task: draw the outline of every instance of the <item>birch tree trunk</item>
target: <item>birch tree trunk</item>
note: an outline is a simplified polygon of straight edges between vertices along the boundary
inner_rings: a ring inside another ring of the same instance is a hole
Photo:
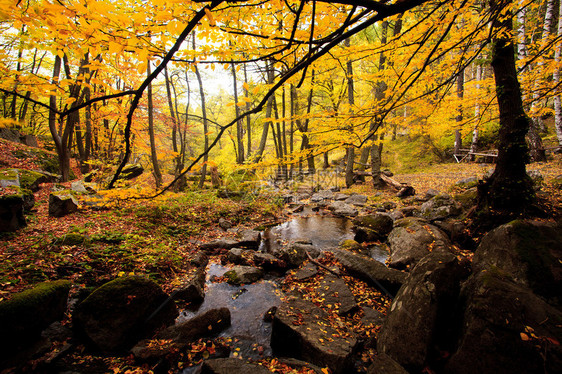
[[[147,88],[148,112],[148,129],[150,141],[151,157],[152,162],[153,166],[153,172],[155,180],[156,187],[160,188],[162,181],[162,175],[159,167],[157,155],[155,140],[153,108],[153,96],[152,85],[150,82]],[[147,62],[147,77],[151,76],[151,64],[149,60]]]
[[[555,120],[555,130],[559,146],[562,147],[562,101],[560,95],[556,95],[554,98]],[[558,22],[557,29],[557,35],[558,37],[562,36],[562,1],[560,1]],[[558,44],[558,45],[555,51],[555,62],[558,67],[562,59],[562,44]],[[556,68],[553,74],[554,85],[557,86],[560,82],[560,69]]]

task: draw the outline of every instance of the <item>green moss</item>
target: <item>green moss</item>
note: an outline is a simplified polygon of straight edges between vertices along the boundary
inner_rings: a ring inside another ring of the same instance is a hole
[[[2,169],[4,170],[0,170],[0,180],[10,181],[13,180],[13,181],[17,181],[19,177],[18,172],[16,169]]]
[[[356,250],[361,248],[361,246],[357,241],[350,239],[346,240],[344,240],[340,245],[341,248],[347,250]]]
[[[42,183],[40,181],[46,177],[42,174],[34,171],[21,169],[20,171],[19,169],[20,177],[20,184],[23,188],[32,189],[37,188],[38,183]]]
[[[55,239],[55,243],[59,245],[75,246],[84,245],[89,245],[90,241],[90,239],[86,236],[79,233],[71,232],[70,232],[65,235],[59,238]]]
[[[453,198],[457,201],[462,205],[462,207],[466,209],[476,205],[477,199],[477,195],[478,193],[476,188],[472,188],[458,194]]]
[[[56,281],[39,283],[34,288],[15,294],[10,300],[0,303],[0,315],[6,311],[14,311],[20,308],[35,308],[40,307],[45,298],[50,296],[51,293],[63,291],[68,292],[72,284],[69,280],[57,280]]]
[[[234,270],[230,270],[225,273],[224,274],[228,281],[228,283],[233,284],[240,284],[241,282],[241,281],[237,274]]]

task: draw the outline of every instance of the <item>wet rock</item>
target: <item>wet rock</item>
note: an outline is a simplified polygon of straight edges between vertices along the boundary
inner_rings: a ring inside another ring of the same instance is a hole
[[[543,222],[526,220],[517,220],[494,229],[484,237],[475,253],[473,264],[475,272],[485,270],[502,273],[514,281],[530,288],[537,294],[560,303],[562,299],[560,292],[562,288],[562,265],[559,260],[562,256],[562,223]]]
[[[373,362],[367,371],[367,374],[409,374],[406,370],[395,361],[387,355],[379,353],[372,358]]]
[[[434,220],[442,220],[451,217],[459,215],[462,211],[460,204],[456,201],[448,194],[439,194],[428,201],[422,204],[420,210],[420,217],[431,221]]]
[[[250,266],[236,266],[231,269],[223,275],[228,279],[228,283],[236,285],[247,284],[253,283],[264,277],[263,276],[263,272],[261,269]]]
[[[11,232],[19,230],[27,225],[24,214],[24,209],[25,203],[24,196],[19,187],[9,187],[14,189],[13,194],[0,196],[0,232]]]
[[[295,279],[299,280],[303,280],[316,276],[318,273],[318,268],[313,264],[309,262],[308,262],[295,273]]]
[[[85,184],[81,181],[75,181],[71,183],[71,190],[79,194],[95,194],[96,192],[92,187]]]
[[[247,250],[240,248],[233,248],[228,251],[226,258],[226,262],[234,264],[247,266],[250,265],[253,259],[253,250]]]
[[[419,372],[424,368],[428,361],[434,347],[449,343],[446,339],[451,336],[452,318],[454,314],[461,280],[468,275],[469,271],[466,267],[462,266],[454,255],[449,253],[430,253],[421,259],[418,265],[414,268],[394,299],[388,312],[387,317],[377,338],[377,349],[391,357],[401,365],[410,371]]]
[[[321,190],[311,196],[310,199],[311,202],[316,203],[332,200],[334,197],[334,192],[329,190]]]
[[[342,241],[339,245],[341,249],[342,249],[350,251],[358,251],[362,250],[362,247],[360,243],[356,241],[351,239],[347,239],[347,240]]]
[[[390,269],[378,261],[368,258],[343,250],[332,250],[336,257],[349,272],[356,277],[365,281],[383,292],[394,295],[402,285],[406,278],[406,274],[397,270]]]
[[[182,350],[190,343],[206,336],[210,336],[218,333],[229,327],[231,322],[230,311],[226,308],[208,310],[200,315],[189,320],[167,328],[159,332],[154,338],[160,340],[165,340],[167,344],[152,344],[152,339],[146,339],[141,341],[132,348],[131,352],[137,360],[144,361],[156,361],[165,357],[174,351]]]
[[[380,212],[385,212],[390,211],[394,209],[396,209],[397,205],[396,203],[389,201],[381,203],[375,205],[375,209]]]
[[[266,374],[273,373],[263,366],[249,363],[236,358],[218,358],[204,361],[201,367],[200,374]]]
[[[204,289],[206,273],[204,268],[199,268],[189,277],[181,287],[173,291],[171,297],[175,300],[180,300],[187,303],[194,305],[200,304],[204,301],[205,295]]]
[[[10,300],[0,302],[0,367],[6,368],[9,364],[17,364],[17,360],[25,357],[16,357],[21,353],[27,350],[40,340],[42,331],[54,322],[63,319],[67,308],[67,300],[71,285],[70,281],[60,280],[59,281],[40,283],[33,288],[13,295]]]
[[[435,221],[434,225],[440,229],[450,238],[452,242],[458,244],[461,248],[470,250],[474,250],[476,248],[476,244],[470,233],[466,224],[461,221],[454,219],[449,219],[445,221]]]
[[[268,253],[254,252],[253,255],[253,263],[257,266],[261,267],[266,270],[279,270],[283,271],[287,269],[287,264],[283,261]]]
[[[358,306],[355,300],[355,298],[348,286],[342,279],[331,275],[326,275],[324,279],[320,283],[317,292],[320,298],[324,299],[323,304],[328,306],[330,304],[332,308],[336,309],[339,315],[345,315],[356,309]]]
[[[55,217],[61,217],[72,213],[78,211],[78,201],[74,197],[69,191],[59,191],[57,192],[52,192],[49,196],[49,215]]]
[[[231,323],[231,315],[228,308],[221,308],[217,309],[211,309],[189,320],[169,327],[162,331],[155,336],[159,339],[172,339],[181,342],[187,342],[194,341],[202,337],[212,335],[220,332],[229,327]]]
[[[239,242],[240,241],[229,239],[219,239],[209,242],[200,244],[200,249],[203,250],[210,251],[220,249],[230,249],[238,246]]]
[[[424,220],[410,217],[396,221],[394,228],[388,237],[391,253],[391,259],[389,266],[394,268],[401,269],[411,268],[422,258],[430,252],[450,252],[451,246],[450,240],[440,229]]]
[[[367,196],[358,194],[354,194],[345,200],[345,203],[357,206],[362,207],[366,205],[368,199]]]
[[[261,232],[256,230],[243,230],[240,234],[239,232],[240,238],[238,244],[238,246],[248,248],[256,249],[258,248],[261,241]]]
[[[339,216],[345,216],[352,217],[357,215],[358,214],[358,210],[352,206],[344,202],[340,201],[334,201],[328,205],[328,209],[332,211],[334,215]]]
[[[458,349],[452,356],[445,368],[446,373],[464,374],[480,372],[504,374],[511,373],[562,373],[562,349],[558,342],[562,342],[562,328],[559,321],[562,321],[562,312],[548,304],[526,287],[514,282],[498,272],[488,271],[479,271],[473,275],[463,287],[461,294],[465,307],[461,324],[462,333],[458,343]]]
[[[314,256],[311,252],[317,251],[312,244],[296,243],[291,243],[283,245],[282,243],[272,243],[270,240],[270,245],[268,249],[270,254],[281,260],[285,263],[290,267],[298,267],[308,259],[307,252],[309,252],[313,258]]]
[[[353,219],[356,234],[354,239],[358,242],[384,241],[393,228],[393,219],[387,214],[378,213],[378,214],[358,216]]]
[[[73,324],[79,335],[88,343],[103,351],[110,352],[122,352],[128,349],[141,339],[149,335],[162,326],[172,324],[178,313],[175,305],[155,282],[142,277],[134,276],[118,278],[98,288],[76,307],[73,317]]]
[[[335,374],[350,372],[352,365],[352,356],[357,342],[354,335],[343,337],[326,322],[328,315],[322,309],[318,308],[311,302],[296,298],[292,298],[289,302],[281,305],[276,312],[272,325],[271,345],[275,355],[292,357],[304,360],[321,367],[327,367]]]

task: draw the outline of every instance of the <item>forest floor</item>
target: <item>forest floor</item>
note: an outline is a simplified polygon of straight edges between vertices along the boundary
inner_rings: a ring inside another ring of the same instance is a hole
[[[35,195],[35,208],[27,217],[28,226],[15,233],[0,233],[0,300],[9,299],[11,294],[26,289],[39,282],[64,278],[76,285],[75,294],[81,289],[92,289],[113,278],[127,274],[145,275],[158,282],[167,293],[180,284],[190,270],[188,261],[197,251],[199,244],[230,235],[218,227],[219,218],[224,218],[239,228],[262,228],[286,221],[289,217],[276,193],[262,193],[240,201],[218,198],[214,190],[190,191],[179,194],[171,193],[157,199],[147,200],[121,200],[99,211],[81,206],[78,212],[59,218],[48,217],[48,197],[54,185],[45,183]],[[397,180],[408,183],[415,187],[417,194],[422,195],[430,189],[455,193],[454,183],[469,177],[483,177],[494,166],[487,164],[465,163],[434,164],[422,173],[398,174],[393,177]],[[552,180],[562,173],[562,156],[556,155],[549,162],[529,164],[527,169],[539,171],[544,177],[539,194],[546,209],[553,217],[560,217],[562,210],[562,191],[551,184]],[[9,156],[20,146],[1,141],[0,146],[0,165],[5,168],[37,169],[39,165],[32,159]],[[400,206],[402,203],[391,190],[375,191],[368,182],[345,190],[368,195],[370,204],[392,200]],[[110,364],[118,372],[126,372],[125,367],[133,368],[128,372],[140,372],[125,359],[120,358]],[[284,372],[281,367],[277,372]]]

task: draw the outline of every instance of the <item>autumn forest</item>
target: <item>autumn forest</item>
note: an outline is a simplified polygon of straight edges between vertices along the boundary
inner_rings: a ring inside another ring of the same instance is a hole
[[[123,0],[0,0],[0,224],[0,320],[0,351],[0,373],[30,372],[139,373],[230,373],[251,371],[283,373],[374,373],[392,366],[397,372],[424,373],[505,372],[544,370],[554,373],[562,368],[560,294],[562,171],[562,0],[212,0]],[[535,305],[537,309],[508,327],[475,323],[484,315],[518,315],[519,310],[497,311],[504,303],[513,308]],[[253,331],[251,343],[237,330],[241,313],[258,313],[266,343]],[[266,311],[246,304],[222,306],[220,292],[228,292],[228,304],[259,293]],[[484,353],[486,344],[494,347],[515,340],[513,352]],[[424,282],[431,283],[429,302],[415,289]],[[37,317],[28,311],[42,307],[53,312]],[[417,321],[432,321],[427,333]],[[523,306],[509,301],[524,294]],[[503,331],[489,338],[482,331]]]

